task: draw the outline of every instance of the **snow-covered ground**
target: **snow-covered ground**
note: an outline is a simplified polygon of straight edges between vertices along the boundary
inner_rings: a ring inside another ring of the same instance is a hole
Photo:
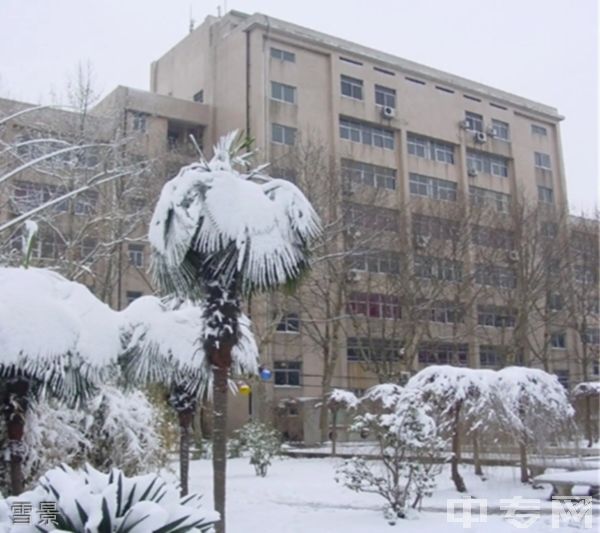
[[[399,520],[395,527],[390,527],[384,519],[381,511],[384,501],[376,495],[352,492],[334,481],[334,472],[341,459],[297,459],[287,458],[275,460],[266,478],[258,478],[246,458],[228,460],[227,512],[228,530],[234,533],[304,533],[308,531],[319,533],[341,532],[346,533],[382,533],[397,530],[406,533],[438,533],[466,531],[492,533],[526,531],[530,533],[575,532],[583,529],[562,524],[560,528],[552,528],[551,505],[547,500],[551,489],[536,490],[519,482],[517,469],[512,467],[489,467],[484,469],[488,481],[482,481],[472,473],[472,467],[465,466],[462,471],[471,496],[488,499],[489,512],[485,523],[473,523],[471,529],[465,529],[461,523],[448,523],[446,517],[446,500],[461,497],[454,489],[447,470],[439,476],[437,489],[433,497],[425,500],[422,512],[407,520]],[[516,496],[540,500],[540,517],[528,528],[520,529],[505,520],[504,511],[500,510],[500,499]],[[212,504],[212,472],[210,459],[191,462],[190,489],[204,494],[206,506]],[[594,504],[593,532],[598,530],[598,506]]]

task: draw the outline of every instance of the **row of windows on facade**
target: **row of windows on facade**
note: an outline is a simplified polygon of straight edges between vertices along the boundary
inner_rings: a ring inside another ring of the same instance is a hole
[[[395,135],[393,130],[348,118],[340,118],[340,138],[354,142],[393,150],[395,145]],[[455,164],[455,145],[409,132],[407,136],[407,150],[410,155],[449,164]],[[498,155],[467,149],[467,165],[469,172],[484,173],[504,178],[508,178],[508,159]],[[292,146],[295,142],[297,132],[296,128],[279,124],[272,123],[272,142]],[[534,151],[534,164],[536,168],[550,169],[550,155]],[[385,169],[386,174],[391,171],[395,173],[394,169]]]
[[[13,185],[11,201],[15,210],[20,213],[39,207],[68,193],[68,188],[51,184],[21,180],[16,180]],[[54,212],[69,212],[71,203],[74,215],[89,215],[95,212],[99,199],[98,191],[88,190],[79,193],[72,198],[58,202],[51,207]],[[130,213],[138,212],[146,206],[146,199],[138,197],[133,197],[128,199],[125,206]]]
[[[363,80],[358,78],[346,75],[341,75],[340,80],[340,88],[342,95],[359,100],[363,100]],[[379,84],[375,84],[375,105],[390,107],[396,108],[396,90]],[[296,59],[295,53],[273,47],[270,50],[271,58],[284,62],[295,63]],[[496,119],[492,119],[492,126],[501,125],[497,134],[500,138],[508,139],[508,124],[502,121]],[[531,133],[540,136],[547,136],[547,128],[537,124],[531,124]],[[395,72],[377,66],[373,66],[374,71],[391,76],[395,76]],[[362,62],[340,56],[339,60],[353,65],[362,66]],[[421,85],[426,85],[426,82],[409,76],[404,76],[407,81]],[[435,88],[443,92],[453,94],[454,90],[436,84]],[[465,94],[463,97],[480,102],[480,99]],[[490,103],[491,106],[504,110],[507,108],[494,103]],[[481,122],[483,122],[483,117],[475,113],[465,112],[476,118],[481,117]],[[506,127],[506,132],[502,131],[502,127]]]
[[[418,360],[420,364],[447,364],[457,366],[468,366],[468,347],[464,345],[434,345],[427,347],[422,347],[418,352]],[[479,362],[481,368],[499,369],[510,364],[523,365],[522,355],[518,354],[511,358],[504,346],[484,345],[479,345]],[[303,380],[302,361],[274,361],[274,385],[282,387],[286,386],[297,387],[302,385]],[[349,347],[347,354],[348,361],[360,361],[364,359],[370,361],[395,361],[399,359],[395,356],[400,352],[395,348],[388,348],[383,353],[367,352],[359,343],[358,347]],[[565,388],[569,387],[570,374],[568,369],[559,369],[554,372],[559,381]],[[592,367],[592,374],[597,377],[600,373],[600,364],[594,360]]]
[[[17,153],[18,156],[28,161],[40,159],[37,163],[40,167],[51,169],[61,168],[64,169],[75,168],[79,169],[83,168],[92,169],[96,167],[100,162],[103,150],[100,146],[91,146],[81,147],[64,140],[51,140],[47,138],[47,134],[38,131],[36,134],[25,134],[21,135],[16,139]]]

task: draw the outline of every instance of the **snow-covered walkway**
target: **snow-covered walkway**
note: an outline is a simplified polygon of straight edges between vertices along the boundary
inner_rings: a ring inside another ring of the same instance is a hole
[[[401,520],[393,529],[384,521],[381,510],[384,501],[376,495],[353,492],[334,482],[334,470],[340,459],[281,459],[274,462],[266,478],[256,477],[252,467],[244,457],[228,461],[228,530],[233,533],[304,533],[308,531],[315,533],[341,532],[346,533],[388,533],[396,529],[405,533],[434,533],[468,531],[483,533],[515,532],[522,531],[504,519],[504,512],[500,508],[500,499],[517,496],[540,500],[540,517],[527,529],[528,533],[546,533],[552,531],[570,532],[581,531],[564,525],[557,529],[552,528],[550,512],[551,504],[547,500],[551,489],[536,490],[519,482],[517,469],[509,467],[492,467],[485,469],[488,480],[484,482],[472,474],[472,467],[463,467],[463,474],[472,497],[488,499],[489,514],[485,523],[474,523],[470,529],[465,529],[461,523],[447,523],[445,510],[447,499],[462,497],[453,488],[447,470],[438,477],[438,488],[433,497],[425,500],[423,512],[408,520]],[[190,489],[204,494],[207,506],[212,502],[212,473],[210,459],[191,462]],[[598,517],[594,516],[594,528],[598,527]]]

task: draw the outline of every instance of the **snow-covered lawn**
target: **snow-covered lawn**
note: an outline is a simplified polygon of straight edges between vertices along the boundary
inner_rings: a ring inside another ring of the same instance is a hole
[[[551,489],[536,490],[520,484],[516,467],[485,467],[486,482],[472,474],[472,467],[465,466],[462,471],[471,496],[488,499],[489,512],[486,523],[474,523],[470,529],[464,529],[461,524],[446,522],[446,499],[462,497],[454,489],[446,469],[438,478],[438,488],[433,497],[424,501],[424,510],[408,520],[399,520],[393,529],[385,522],[381,510],[384,501],[376,495],[353,492],[334,482],[334,470],[341,460],[328,458],[310,459],[296,459],[288,458],[275,460],[266,478],[257,477],[247,458],[228,460],[227,514],[228,518],[228,530],[234,533],[303,533],[307,532],[380,533],[396,530],[406,533],[439,533],[465,531],[492,533],[523,531],[505,521],[499,499],[517,497],[542,499],[540,518],[525,530],[530,533],[546,533],[552,531],[572,532],[581,530],[564,525],[557,529],[552,528],[548,497]],[[212,505],[212,469],[210,459],[191,462],[190,489],[204,494],[206,505]],[[597,530],[598,524],[597,508],[595,504],[592,530]]]

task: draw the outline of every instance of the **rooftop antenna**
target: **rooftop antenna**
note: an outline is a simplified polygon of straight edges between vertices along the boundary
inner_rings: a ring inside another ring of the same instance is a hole
[[[192,7],[190,4],[189,15],[189,31],[190,33],[193,32],[195,23],[192,12]]]

